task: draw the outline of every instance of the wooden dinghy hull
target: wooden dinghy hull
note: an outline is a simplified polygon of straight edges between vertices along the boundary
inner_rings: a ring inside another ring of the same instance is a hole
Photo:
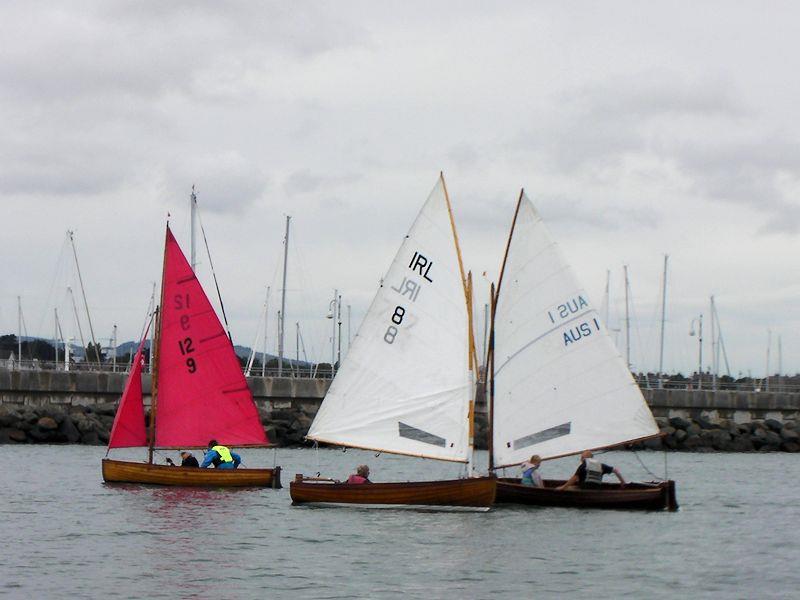
[[[102,460],[102,472],[104,481],[110,483],[131,483],[157,485],[195,487],[269,487],[275,489],[281,488],[280,473],[282,468],[262,469],[241,468],[237,469],[209,469],[177,467],[106,459]]]
[[[520,479],[498,478],[497,484],[496,502],[543,506],[552,506],[584,508],[636,509],[641,510],[668,510],[673,511],[678,509],[675,492],[675,482],[671,480],[655,483],[628,483],[624,488],[617,484],[608,483],[597,489],[572,488],[560,491],[555,488],[566,482],[555,480],[546,480],[544,488],[521,485]]]
[[[418,506],[490,508],[494,504],[496,491],[495,478],[491,477],[450,480],[415,482],[352,484],[315,480],[304,480],[301,474],[290,485],[290,494],[294,505],[307,504],[326,504]]]

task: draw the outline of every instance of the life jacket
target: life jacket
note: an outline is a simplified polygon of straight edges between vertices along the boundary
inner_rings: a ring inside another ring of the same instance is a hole
[[[351,484],[361,484],[370,483],[368,479],[363,477],[359,475],[354,474],[350,475],[346,483]]]
[[[234,462],[233,458],[229,449],[224,446],[218,445],[211,448],[211,450],[217,452],[219,456],[219,459],[214,461],[215,466],[220,463],[229,463]]]
[[[588,459],[584,459],[585,469],[585,478],[584,483],[601,485],[603,476],[602,467],[602,463],[596,460],[587,458]]]

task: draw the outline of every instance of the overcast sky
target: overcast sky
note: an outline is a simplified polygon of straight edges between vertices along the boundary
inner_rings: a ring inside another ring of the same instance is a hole
[[[782,337],[784,371],[800,371],[800,118],[800,38],[796,35],[800,10],[795,3],[666,2],[652,3],[323,2],[238,3],[216,2],[32,2],[0,3],[0,198],[3,260],[0,264],[0,332],[17,331],[17,295],[21,295],[28,334],[51,336],[53,307],[58,307],[68,334],[77,336],[65,287],[77,285],[64,233],[73,228],[96,335],[107,339],[117,322],[120,341],[137,338],[161,267],[166,213],[185,248],[188,241],[188,196],[194,184],[235,341],[250,346],[257,331],[267,285],[272,286],[271,313],[278,307],[284,215],[291,214],[287,322],[300,321],[309,358],[330,358],[328,303],[337,287],[353,310],[353,333],[408,227],[443,169],[454,206],[465,259],[483,288],[496,277],[517,194],[523,186],[542,213],[598,308],[603,302],[607,268],[612,271],[610,327],[617,328],[623,311],[622,264],[629,264],[633,302],[632,361],[635,369],[657,369],[662,255],[670,254],[665,370],[697,368],[697,338],[688,336],[691,320],[702,312],[710,342],[708,297],[715,294],[731,372],[764,376],[768,328]],[[771,370],[777,371],[777,345],[773,343]],[[208,260],[198,268],[208,282]]]

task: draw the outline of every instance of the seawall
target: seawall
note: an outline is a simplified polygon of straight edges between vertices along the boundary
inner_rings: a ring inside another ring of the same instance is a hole
[[[23,371],[0,370],[0,443],[52,442],[59,443],[105,443],[127,375],[123,373],[37,370]],[[751,392],[698,390],[644,389],[643,393],[665,436],[662,444],[671,449],[759,450],[768,449],[794,451],[794,424],[800,417],[800,393]],[[250,377],[248,383],[270,439],[282,445],[300,444],[330,384],[330,379]],[[478,406],[476,412],[476,446],[486,446],[486,407]],[[149,405],[150,375],[143,375],[145,406]],[[661,447],[662,441],[653,441],[642,447]],[[710,431],[723,431],[727,433],[705,433]],[[770,432],[782,437],[768,436]],[[770,442],[761,444],[762,438]]]

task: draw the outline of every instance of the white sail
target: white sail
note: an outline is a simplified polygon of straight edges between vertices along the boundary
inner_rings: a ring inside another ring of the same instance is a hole
[[[604,447],[656,434],[658,428],[640,391],[601,320],[530,200],[523,193],[510,240],[496,305],[495,337],[493,448],[495,467],[516,464],[536,454],[544,458],[566,455],[588,449]]]
[[[440,178],[404,240],[374,299],[342,366],[331,386],[309,431],[308,438],[322,442],[436,459],[466,462],[468,453],[468,410],[470,390],[468,319],[464,284],[444,183]]]

